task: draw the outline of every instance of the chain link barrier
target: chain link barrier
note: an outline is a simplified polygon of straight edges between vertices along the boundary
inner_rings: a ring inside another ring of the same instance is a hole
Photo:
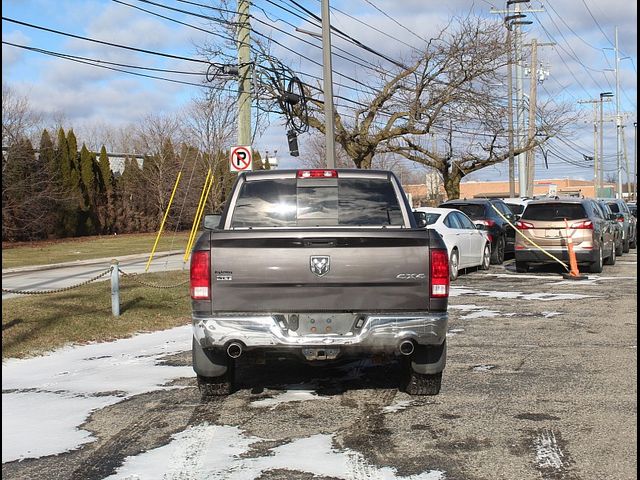
[[[120,269],[121,276],[131,279],[135,282],[148,287],[152,288],[165,289],[176,288],[184,285],[188,283],[189,279],[179,283],[171,285],[160,285],[146,282],[137,278],[139,274],[133,274],[127,273]]]
[[[43,290],[36,291],[30,290],[8,289],[2,288],[3,293],[22,295],[43,295],[61,293],[92,283],[111,273],[114,267],[109,267],[108,269],[92,278],[74,285],[57,289]],[[171,285],[160,285],[146,282],[138,278],[138,274],[127,273],[119,269],[119,273],[124,277],[128,278],[141,285],[152,288],[165,289],[177,288],[188,283],[189,279],[179,283]]]
[[[30,290],[26,290],[8,289],[2,288],[2,292],[6,293],[22,295],[31,295],[48,294],[52,294],[64,292],[89,284],[96,281],[101,278],[109,274],[113,269],[113,267],[109,267],[108,269],[92,278],[78,284],[70,286],[57,289],[34,291]]]

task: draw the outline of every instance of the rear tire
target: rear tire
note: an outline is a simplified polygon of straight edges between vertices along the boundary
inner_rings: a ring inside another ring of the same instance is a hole
[[[450,269],[450,281],[454,281],[458,278],[459,270],[459,255],[457,250],[453,248],[450,258],[450,263],[449,261]]]
[[[616,256],[622,256],[624,252],[623,251],[623,244],[621,240],[617,246],[616,244],[615,250]]]
[[[490,245],[491,244],[487,243],[484,248],[483,253],[482,262],[480,266],[481,271],[482,270],[487,270],[490,268],[491,258],[491,250]]]
[[[440,391],[441,388],[442,372],[434,374],[421,374],[410,370],[409,375],[405,389],[406,393],[413,395],[437,395]]]
[[[603,269],[603,266],[602,247],[598,248],[596,261],[589,264],[589,272],[592,273],[601,273]]]
[[[604,264],[609,265],[615,265],[616,261],[616,252],[615,245],[612,245],[611,252],[610,256],[605,259]]]
[[[197,382],[201,395],[202,402],[205,402],[217,397],[230,394],[233,390],[233,385],[235,365],[235,361],[227,356],[222,350],[204,349],[200,346],[199,342],[193,336],[192,341],[192,361],[194,370],[197,376]]]
[[[637,247],[637,232],[636,232],[633,240],[629,242],[630,249],[636,249]]]
[[[234,366],[235,362],[231,360],[227,368],[227,372],[223,375],[218,377],[205,377],[197,374],[197,381],[201,396],[201,402],[207,402],[219,397],[228,395],[232,393],[233,389]]]
[[[496,264],[498,265],[503,263],[505,254],[505,240],[504,236],[500,236],[497,240],[495,249],[491,252],[491,264]]]
[[[623,243],[623,251],[624,253],[628,253],[630,250],[630,242],[628,236]]]

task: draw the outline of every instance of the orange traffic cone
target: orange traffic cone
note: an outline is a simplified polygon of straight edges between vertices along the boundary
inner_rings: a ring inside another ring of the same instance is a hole
[[[565,218],[566,230],[566,234],[568,254],[569,257],[570,271],[568,274],[563,274],[563,277],[567,279],[580,280],[587,279],[588,277],[584,275],[581,275],[578,268],[576,256],[573,247],[572,237],[569,233],[569,228],[567,220]]]

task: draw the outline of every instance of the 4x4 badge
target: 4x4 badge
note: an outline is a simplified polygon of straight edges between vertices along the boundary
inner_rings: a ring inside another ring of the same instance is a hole
[[[330,269],[330,256],[310,256],[310,266],[311,272],[320,277],[328,273]]]

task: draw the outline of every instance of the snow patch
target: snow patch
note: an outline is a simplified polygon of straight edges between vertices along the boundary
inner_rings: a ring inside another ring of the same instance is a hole
[[[414,402],[405,400],[406,401],[398,401],[390,405],[386,406],[382,409],[383,413],[395,413],[399,411],[401,411],[407,408],[413,404],[413,403]]]
[[[553,431],[545,431],[539,433],[537,437],[534,440],[534,444],[536,451],[536,463],[539,468],[544,469],[551,469],[557,471],[561,471],[564,467],[564,454],[557,442],[555,435]]]
[[[495,366],[493,365],[486,365],[482,364],[484,365],[477,365],[472,368],[474,370],[472,371],[482,372],[486,372],[491,370],[495,368]]]
[[[173,435],[173,439],[169,444],[133,457],[128,457],[116,473],[104,480],[154,480],[160,478],[183,478],[192,480],[209,479],[242,480],[256,478],[271,470],[280,469],[308,472],[313,475],[333,477],[346,480],[445,480],[444,472],[435,470],[405,477],[398,476],[394,468],[375,466],[367,463],[361,453],[352,450],[334,448],[332,435],[320,434],[295,440],[271,449],[265,457],[248,457],[244,455],[250,452],[252,444],[266,440],[257,437],[249,436],[236,427],[202,424]]]
[[[2,439],[3,443],[2,462],[52,455],[72,450],[85,443],[95,440],[89,433],[78,428],[93,411],[119,402],[131,396],[166,388],[165,384],[178,378],[195,376],[191,366],[172,366],[159,364],[159,360],[165,356],[190,350],[192,331],[190,325],[158,332],[147,333],[113,342],[66,347],[43,356],[29,359],[11,359],[3,362],[2,371]]]
[[[454,329],[450,329],[447,333],[447,336],[450,337],[455,336],[459,333],[464,332],[464,329],[462,328],[458,328]]]
[[[319,396],[315,390],[300,388],[293,389],[286,390],[270,398],[266,398],[251,402],[249,406],[256,408],[268,408],[272,410],[276,409],[279,405],[287,403],[317,400],[326,400],[328,397]]]
[[[500,299],[517,299],[519,298],[529,300],[551,301],[558,300],[568,300],[588,298],[596,298],[592,295],[561,293],[538,293],[526,294],[522,292],[490,291],[477,290],[461,287],[451,287],[450,292],[450,296],[475,295]]]

